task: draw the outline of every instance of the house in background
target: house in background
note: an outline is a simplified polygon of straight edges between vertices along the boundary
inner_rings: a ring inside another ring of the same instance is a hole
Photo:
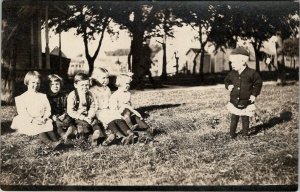
[[[56,46],[50,53],[50,65],[51,71],[52,71],[59,75],[63,78],[68,78],[68,70],[71,59],[67,58],[65,54],[61,51],[58,49],[60,48]],[[44,52],[43,55],[43,63],[45,62],[46,56]],[[60,52],[62,53],[60,55],[59,51]]]
[[[68,68],[68,72],[67,73],[69,77],[71,77],[76,76],[74,75],[80,72],[87,74],[88,74],[89,70],[89,67],[85,58],[82,54],[81,54],[76,57],[77,58],[71,59],[71,60],[70,64]]]
[[[200,49],[194,48],[190,48],[186,53],[186,70],[188,74],[192,74],[193,72],[194,62],[196,62],[195,71],[196,74],[199,74],[200,66]],[[211,64],[211,56],[209,53],[205,52],[204,59],[204,63],[203,72],[204,74],[209,73],[213,72],[212,71],[213,66]]]
[[[25,73],[30,70],[36,70],[46,74],[54,71],[53,65],[51,65],[51,58],[48,43],[46,46],[45,53],[42,52],[42,44],[41,40],[45,37],[47,44],[49,41],[48,33],[42,38],[41,32],[42,24],[48,32],[48,18],[52,16],[65,14],[65,12],[59,8],[57,6],[45,3],[37,3],[29,4],[25,2],[5,1],[2,4],[2,34],[1,32],[2,48],[3,52],[7,51],[11,56],[1,62],[2,70],[6,71],[8,69],[13,68],[16,75],[16,80],[23,80]]]
[[[100,67],[106,68],[109,72],[111,75],[115,75],[129,71],[128,70],[128,56],[130,52],[130,49],[116,49],[118,50],[110,51],[106,51],[104,56],[103,57],[99,57],[95,62],[95,68]]]

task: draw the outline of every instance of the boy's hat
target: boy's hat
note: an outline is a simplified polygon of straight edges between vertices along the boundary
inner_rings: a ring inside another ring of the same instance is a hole
[[[245,48],[241,47],[236,47],[238,48],[233,49],[231,53],[231,55],[244,55],[249,57],[249,53]]]

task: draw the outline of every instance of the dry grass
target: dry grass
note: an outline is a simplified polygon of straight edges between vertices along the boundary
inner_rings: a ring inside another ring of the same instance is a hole
[[[8,127],[12,118],[16,113],[14,106],[2,106],[1,113],[1,147],[1,185],[270,185],[286,185],[297,184],[298,171],[298,84],[284,87],[278,87],[274,85],[265,85],[260,96],[257,101],[260,116],[263,124],[252,124],[253,135],[248,139],[239,137],[235,140],[230,140],[228,133],[230,120],[225,107],[228,100],[228,93],[222,88],[162,90],[135,92],[133,96],[133,102],[135,106],[145,113],[147,122],[158,131],[154,142],[146,145],[117,146],[92,148],[85,143],[78,143],[74,140],[75,147],[67,150],[53,152],[44,148],[35,137],[22,136],[10,131]],[[217,119],[217,123],[213,122]]]

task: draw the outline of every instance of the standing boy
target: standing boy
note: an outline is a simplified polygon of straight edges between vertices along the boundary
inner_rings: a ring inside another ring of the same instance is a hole
[[[236,133],[237,126],[240,116],[242,120],[242,136],[248,136],[249,122],[249,116],[253,116],[254,114],[255,107],[254,103],[257,97],[260,93],[262,86],[262,80],[260,76],[256,71],[252,69],[247,66],[247,62],[249,58],[249,54],[247,50],[241,47],[233,49],[229,58],[232,65],[233,70],[229,72],[225,79],[225,86],[230,92],[230,101],[227,105],[227,108],[231,114],[230,134],[231,138],[235,138],[237,134]]]

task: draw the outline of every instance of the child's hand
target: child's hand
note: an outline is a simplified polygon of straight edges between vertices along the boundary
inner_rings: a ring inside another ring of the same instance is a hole
[[[57,116],[55,115],[53,115],[52,118],[53,121],[56,121],[57,120]]]
[[[82,120],[84,120],[88,123],[91,124],[92,123],[92,119],[88,117],[86,117]]]
[[[60,121],[63,121],[65,117],[65,114],[60,115],[58,118]]]
[[[251,94],[249,101],[250,99],[251,103],[254,103],[256,99],[256,97],[252,95]]]
[[[232,91],[234,87],[234,85],[229,85],[228,88],[229,91]]]

